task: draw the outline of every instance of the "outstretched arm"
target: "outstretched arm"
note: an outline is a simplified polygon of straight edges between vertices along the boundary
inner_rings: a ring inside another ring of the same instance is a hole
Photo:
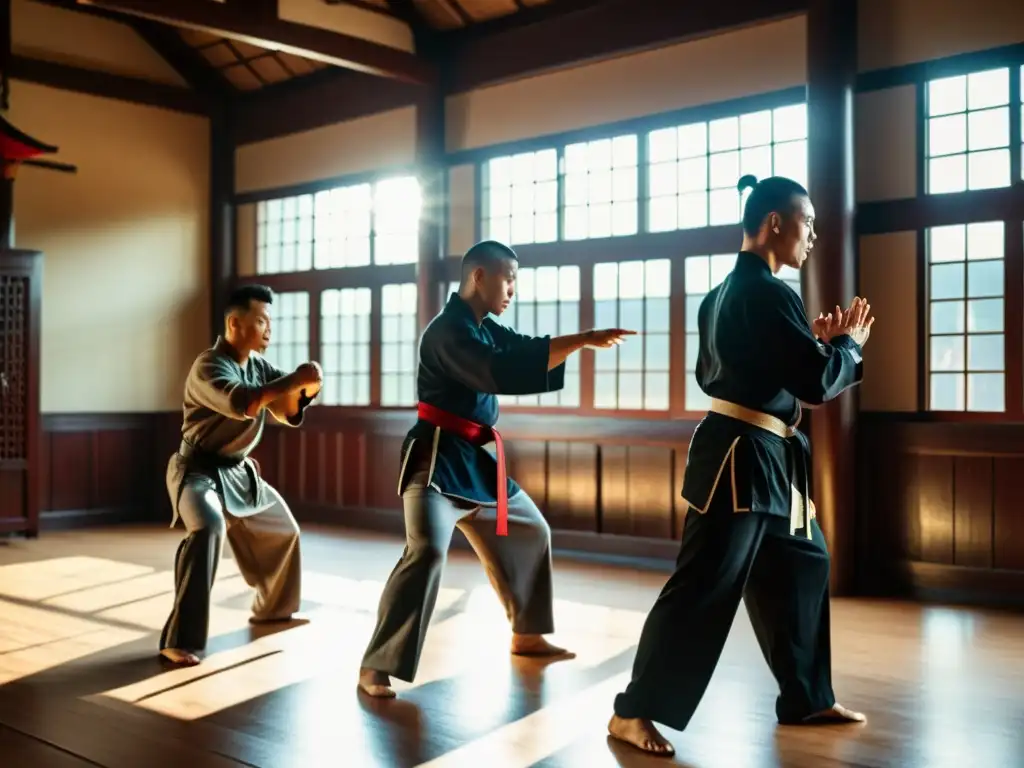
[[[556,337],[551,340],[548,366],[550,370],[562,365],[569,356],[585,347],[602,348],[608,348],[621,344],[626,336],[635,334],[635,332],[621,329],[610,329],[608,330],[592,330],[581,333]]]
[[[495,323],[488,323],[487,327],[495,338],[493,345],[475,335],[466,327],[458,326],[436,327],[421,343],[421,360],[434,362],[448,376],[471,389],[481,393],[515,395],[540,393],[559,390],[564,384],[564,367],[548,368],[553,341],[550,336],[534,337],[522,335],[504,328]]]

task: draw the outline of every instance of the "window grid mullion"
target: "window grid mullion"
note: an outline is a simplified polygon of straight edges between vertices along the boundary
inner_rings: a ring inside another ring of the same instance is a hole
[[[1021,182],[1024,175],[1024,169],[1022,169],[1022,143],[1024,139],[1022,132],[1022,110],[1024,106],[1022,98],[1022,87],[1021,82],[1023,65],[1019,64],[1010,68],[1010,89],[1011,93],[1010,104],[1009,126],[1010,140],[1011,185]]]
[[[1006,415],[1017,417],[1024,416],[1024,319],[1024,244],[1024,221],[1012,219],[1004,222],[1004,326],[1005,330],[1004,347],[1004,367],[1006,379]]]

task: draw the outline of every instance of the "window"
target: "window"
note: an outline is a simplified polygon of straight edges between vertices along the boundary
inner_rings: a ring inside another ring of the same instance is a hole
[[[685,301],[685,358],[686,362],[685,411],[703,411],[710,408],[711,400],[699,387],[695,377],[696,365],[699,352],[698,313],[700,305],[707,293],[722,282],[735,266],[737,255],[732,253],[707,256],[689,256],[684,260],[686,294]]]
[[[323,405],[370,405],[370,330],[371,292],[369,288],[326,289],[321,296],[321,341],[324,375]]]
[[[373,197],[371,184],[359,184],[322,191],[316,194],[314,209],[315,223],[314,230],[315,246],[314,265],[316,269],[327,269],[370,265],[371,259],[371,242]]]
[[[313,195],[301,195],[292,197],[260,202],[257,206],[257,271],[261,274],[283,273],[307,271],[311,268],[313,232]]]
[[[309,294],[305,292],[276,293],[271,309],[271,318],[272,341],[265,357],[272,364],[286,373],[293,372],[300,364],[310,360],[309,335]]]
[[[417,263],[419,244],[419,222],[422,203],[420,185],[415,177],[400,177],[377,182],[374,188],[373,206],[374,224],[374,263],[380,265]]]
[[[648,186],[649,208],[647,229],[654,232],[732,224],[740,222],[743,199],[737,191],[740,176],[750,173],[761,179],[773,175],[786,176],[802,184],[807,185],[807,117],[805,103],[743,115],[653,131],[648,134]]]
[[[483,170],[483,204],[485,237],[511,245],[529,243],[554,242],[558,237],[558,156],[554,148],[492,159],[485,164]]]
[[[1004,310],[1004,222],[987,222],[931,228],[927,233],[927,247],[929,270],[927,281],[928,303],[929,409],[937,411],[1005,411]]]
[[[571,240],[616,236],[635,235],[638,229],[638,197],[637,136],[625,135],[613,138],[572,144],[565,147],[564,200],[564,239]]]
[[[638,335],[629,339],[618,348],[595,351],[594,404],[596,408],[667,410],[669,406],[669,381],[670,359],[669,349],[670,259],[597,264],[594,268],[595,328],[623,328],[637,331]]]
[[[417,287],[415,283],[383,285],[381,292],[381,406],[404,406],[416,404],[417,337]]]
[[[533,336],[576,334],[579,330],[580,270],[577,266],[549,267],[519,268],[516,283],[516,296],[508,310],[496,320],[522,334]],[[564,387],[561,391],[527,396],[501,396],[500,401],[505,404],[518,405],[576,407],[580,406],[580,381],[579,354],[574,354],[567,359]]]
[[[947,193],[1008,186],[1010,182],[1010,108],[1009,68],[1002,68],[929,81],[927,91],[927,185],[929,193]]]
[[[417,262],[421,194],[418,180],[412,175],[381,180],[373,184],[367,183],[343,186],[315,193],[259,202],[257,206],[257,273],[266,274],[365,266],[372,264],[408,264]]]

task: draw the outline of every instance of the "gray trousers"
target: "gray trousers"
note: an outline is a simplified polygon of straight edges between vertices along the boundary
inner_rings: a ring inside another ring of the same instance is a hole
[[[222,499],[213,480],[202,475],[189,475],[184,482],[179,503],[179,513],[188,533],[177,549],[175,564],[175,594],[174,605],[160,637],[160,647],[195,651],[205,649],[208,637],[210,597],[226,536],[242,577],[256,592],[252,608],[254,618],[262,620],[285,619],[297,611],[301,600],[301,566],[299,528],[283,498],[273,487],[266,485],[267,500],[273,504],[267,509],[248,517],[236,517],[225,512]]]
[[[505,609],[514,632],[521,634],[546,634],[554,631],[550,530],[541,513],[527,494],[521,491],[509,499],[508,537],[496,535],[496,508],[461,506],[425,484],[427,473],[419,470],[413,474],[403,494],[406,546],[401,559],[391,574],[381,597],[377,623],[361,665],[411,683],[414,679],[426,633],[435,604],[453,532],[457,526],[465,535],[485,567],[489,579]]]

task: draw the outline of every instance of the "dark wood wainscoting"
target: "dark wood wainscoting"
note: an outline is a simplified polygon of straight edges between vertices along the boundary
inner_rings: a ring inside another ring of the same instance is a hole
[[[945,423],[922,420],[913,415],[862,414],[859,435],[857,554],[858,592],[970,603],[1024,604],[1024,424]],[[555,547],[612,559],[621,557],[667,570],[676,556],[684,513],[679,492],[694,421],[582,418],[558,414],[507,413],[501,418],[512,474],[537,502],[553,527]],[[410,410],[370,411],[314,408],[302,430],[270,427],[256,455],[266,479],[282,490],[300,520],[400,532],[402,524],[396,481],[400,445],[414,416]],[[44,529],[124,521],[170,521],[163,475],[168,457],[178,444],[180,423],[179,413],[44,415],[41,477]]]
[[[860,585],[864,591],[876,594],[901,593],[924,599],[1024,606],[1024,424],[927,422],[891,414],[864,414],[860,429],[860,496],[857,546]]]
[[[167,459],[177,446],[180,433],[180,415],[176,413],[116,413],[82,414],[43,414],[43,435],[40,459],[41,507],[40,525],[43,530],[130,521],[169,520],[170,509],[163,480]]]
[[[679,495],[686,453],[695,422],[582,418],[564,415],[506,414],[501,417],[510,472],[543,510],[553,530],[556,548],[653,561],[659,568],[675,559],[684,512]],[[300,520],[341,523],[383,530],[401,531],[401,503],[396,491],[401,442],[416,416],[413,411],[338,411],[326,408],[310,410],[304,429],[271,428],[256,455],[265,477],[283,492]]]

